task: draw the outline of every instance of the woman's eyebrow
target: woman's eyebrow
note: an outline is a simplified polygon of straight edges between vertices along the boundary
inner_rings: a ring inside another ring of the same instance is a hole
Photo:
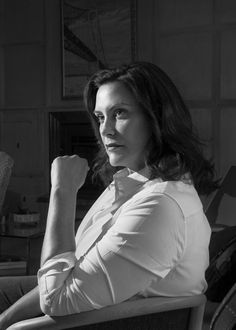
[[[134,104],[127,103],[123,102],[119,103],[117,103],[109,107],[108,110],[116,109],[117,107],[124,106],[134,106]],[[100,113],[103,111],[99,109],[95,109],[94,112],[95,113]]]

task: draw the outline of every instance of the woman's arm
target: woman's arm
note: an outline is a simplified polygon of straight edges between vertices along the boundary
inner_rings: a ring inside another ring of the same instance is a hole
[[[49,259],[59,254],[70,251],[75,251],[75,238],[74,225],[76,205],[76,197],[78,189],[83,185],[89,168],[86,160],[78,157],[79,156],[66,156],[62,157],[59,157],[54,160],[51,170],[51,190],[46,230],[41,255],[41,266]]]
[[[41,268],[38,274],[39,279],[41,307],[45,314],[52,315],[64,315],[96,309],[121,302],[130,298],[150,287],[151,283],[165,277],[176,264],[182,255],[185,237],[185,226],[182,214],[177,205],[170,199],[160,198],[158,194],[148,194],[148,195],[122,209],[115,223],[104,235],[83,257],[77,260],[73,252],[61,254],[56,258],[52,259]]]
[[[49,259],[62,252],[75,251],[74,224],[76,202],[76,195],[78,190],[84,183],[88,169],[87,161],[76,156],[66,157],[68,156],[55,159],[52,165],[51,174],[52,186],[51,190],[49,208],[46,230],[41,257],[41,263],[43,264]],[[22,320],[37,316],[42,314],[39,297],[39,288],[37,286],[17,301],[0,315],[0,329],[3,330],[15,323]]]

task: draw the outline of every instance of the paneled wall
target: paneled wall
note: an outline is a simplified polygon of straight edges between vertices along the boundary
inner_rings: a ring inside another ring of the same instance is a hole
[[[19,205],[18,196],[23,202],[23,206],[32,210],[41,211],[41,205],[37,201],[39,196],[45,195],[49,190],[49,175],[50,171],[49,152],[48,113],[54,111],[75,111],[82,110],[81,101],[63,100],[61,96],[62,85],[61,56],[61,35],[60,0],[52,0],[48,1],[42,0],[0,0],[0,102],[0,149],[9,153],[13,158],[15,163],[9,187],[9,197],[17,195],[17,201]],[[11,208],[14,203],[10,202]]]
[[[223,175],[230,165],[236,164],[236,63],[236,2],[232,0],[159,0],[152,3],[152,11],[150,15],[153,19],[153,24],[151,32],[153,44],[151,59],[162,67],[171,77],[186,100],[191,112],[193,120],[201,138],[206,142],[205,153],[215,160],[219,175]]]
[[[1,85],[0,90],[1,119],[0,134],[0,144],[1,150],[8,152],[14,159],[14,168],[9,188],[11,196],[19,195],[16,199],[19,205],[19,196],[24,202],[24,206],[30,208],[30,210],[38,210],[37,198],[40,194],[45,193],[46,183],[48,174],[45,167],[47,158],[45,138],[47,133],[45,115],[44,111],[46,90],[45,79],[46,64],[45,63],[45,51],[46,47],[45,38],[45,11],[44,2],[39,0],[33,1],[24,0],[20,1],[11,0],[7,1],[1,0],[1,12],[0,29],[2,32],[0,40],[1,67],[0,76]],[[10,204],[17,207],[12,200]]]
[[[207,141],[206,154],[213,157],[216,162],[218,171],[221,175],[232,164],[236,164],[236,55],[236,0],[137,0],[137,59],[152,61],[162,67],[172,78],[187,101],[200,136]],[[36,198],[49,190],[48,131],[48,111],[76,111],[84,110],[81,101],[71,100],[63,100],[61,96],[61,83],[62,79],[61,62],[60,0],[0,0],[0,149],[10,153],[15,161],[14,171],[9,189],[27,197],[26,200],[31,208],[37,208]]]

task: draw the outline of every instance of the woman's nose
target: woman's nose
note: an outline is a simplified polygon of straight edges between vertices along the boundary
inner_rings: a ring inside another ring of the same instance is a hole
[[[112,120],[107,118],[108,119],[105,119],[103,123],[100,126],[100,133],[104,136],[110,135],[114,135],[115,133],[115,124]]]

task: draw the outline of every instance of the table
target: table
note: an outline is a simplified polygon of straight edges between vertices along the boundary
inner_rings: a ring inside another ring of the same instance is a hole
[[[9,240],[17,239],[24,240],[26,244],[26,274],[28,275],[32,272],[30,268],[31,250],[32,246],[32,242],[38,243],[38,247],[41,251],[41,246],[44,234],[44,227],[43,229],[41,225],[33,226],[21,226],[17,225],[17,226],[11,223],[11,224],[0,225],[0,237]],[[41,254],[39,254],[38,259],[40,255]]]

